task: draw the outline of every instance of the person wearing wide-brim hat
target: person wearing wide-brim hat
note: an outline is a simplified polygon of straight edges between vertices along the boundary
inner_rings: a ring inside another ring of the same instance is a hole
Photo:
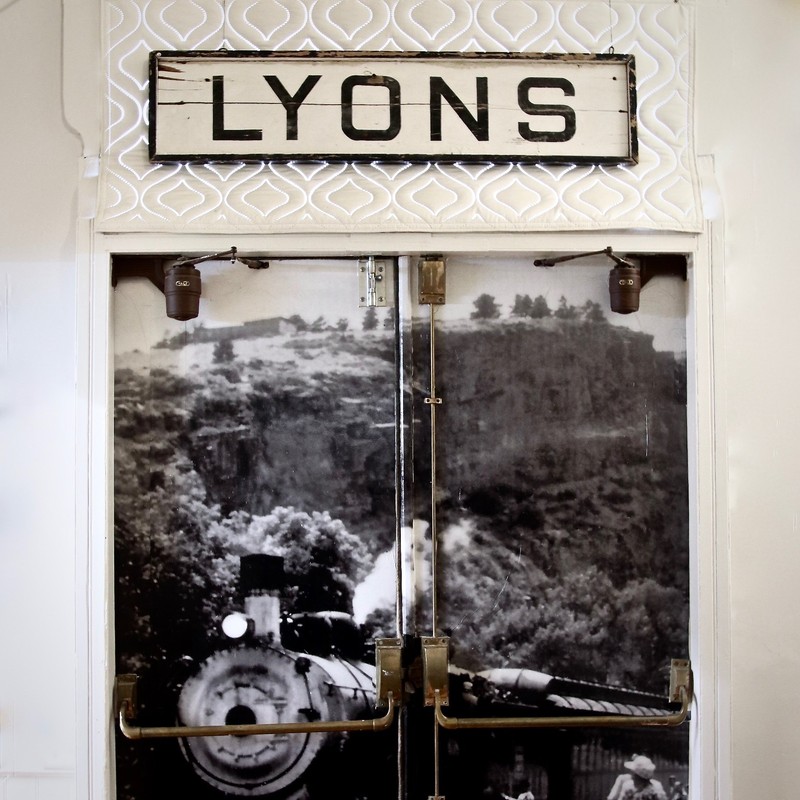
[[[666,795],[660,782],[653,777],[655,772],[655,764],[647,756],[639,755],[634,755],[630,761],[624,762],[624,767],[628,772],[618,777],[608,796],[608,800],[666,800]]]

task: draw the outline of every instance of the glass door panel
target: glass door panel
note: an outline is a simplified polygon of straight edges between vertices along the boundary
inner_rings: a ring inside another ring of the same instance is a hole
[[[548,269],[533,268],[532,259],[475,255],[447,257],[445,303],[420,302],[416,258],[383,259],[387,307],[367,308],[357,259],[275,259],[266,270],[218,260],[202,264],[203,294],[199,318],[182,324],[165,318],[163,296],[144,280],[118,281],[115,298],[115,609],[117,672],[139,675],[137,726],[187,726],[376,718],[374,639],[401,636],[404,706],[389,732],[218,736],[130,742],[117,736],[117,796],[121,800],[246,797],[305,800],[334,796],[343,800],[514,798],[545,800],[623,800],[637,768],[679,800],[688,779],[688,731],[627,729],[444,731],[423,701],[422,647],[427,636],[446,641],[450,717],[663,713],[670,658],[688,655],[688,512],[686,398],[685,283],[658,277],[647,284],[639,313],[622,316],[608,310],[608,262],[601,257]]]
[[[183,323],[166,319],[163,296],[144,280],[118,281],[115,299],[115,613],[117,672],[139,675],[137,726],[248,724],[375,718],[374,636],[397,636],[397,602],[395,557],[398,372],[394,297],[386,308],[361,308],[356,260],[276,261],[256,272],[237,262],[202,263],[203,298],[198,319]],[[337,798],[383,798],[397,795],[397,730],[374,734],[282,734],[117,742],[117,796],[120,800],[245,797],[315,798],[330,795],[330,772],[337,773]],[[395,295],[391,269],[383,288]]]
[[[608,261],[536,270],[527,259],[448,258],[446,305],[434,307],[436,491],[430,495],[429,380],[430,306],[415,308],[414,385],[422,387],[415,404],[418,438],[415,444],[417,529],[427,533],[433,503],[438,537],[437,569],[430,592],[438,599],[437,621],[431,619],[431,602],[423,602],[417,621],[419,635],[449,636],[450,715],[525,716],[644,713],[662,708],[668,689],[670,659],[688,654],[688,510],[686,400],[685,285],[677,279],[656,279],[648,285],[639,313],[622,316],[608,310]],[[440,794],[456,798],[527,797],[580,800],[607,796],[619,774],[651,770],[671,796],[680,796],[688,780],[688,727],[667,730],[481,731],[439,732]],[[430,771],[417,789],[433,795]]]

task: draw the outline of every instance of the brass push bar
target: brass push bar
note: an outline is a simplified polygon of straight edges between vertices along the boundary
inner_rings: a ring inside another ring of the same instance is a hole
[[[681,709],[675,712],[662,715],[642,716],[631,715],[601,716],[547,717],[458,718],[445,716],[442,711],[442,701],[439,695],[439,690],[435,690],[435,714],[437,723],[442,727],[449,730],[480,729],[545,728],[608,727],[673,727],[681,724],[687,719],[690,702],[689,693],[682,687],[681,692]]]
[[[447,671],[440,662],[446,655],[446,637],[429,640],[431,645],[423,649],[426,692],[426,705],[434,705],[436,722],[441,727],[450,730],[480,729],[545,728],[612,727],[676,727],[687,719],[692,699],[692,674],[689,661],[684,659],[673,659],[671,663],[669,697],[669,703],[680,703],[680,709],[662,714],[642,715],[599,715],[524,717],[447,717],[441,709],[448,704]]]
[[[138,676],[130,674],[116,676],[115,693],[120,731],[127,739],[175,738],[280,734],[330,732],[378,732],[388,729],[394,721],[396,707],[395,696],[402,697],[402,673],[400,669],[401,651],[401,639],[381,639],[376,644],[377,671],[376,690],[379,705],[388,707],[385,714],[379,718],[364,720],[344,720],[257,724],[240,724],[205,726],[163,726],[141,727],[130,723],[136,717]]]
[[[262,724],[248,724],[209,726],[155,726],[145,728],[129,724],[128,719],[132,717],[128,700],[121,700],[118,717],[120,730],[127,739],[207,737],[230,735],[255,735],[330,732],[348,732],[365,731],[376,732],[388,729],[394,720],[395,706],[392,694],[388,693],[388,709],[382,717],[369,720],[348,720]],[[118,684],[121,679],[126,679],[132,677],[124,675],[117,678]]]

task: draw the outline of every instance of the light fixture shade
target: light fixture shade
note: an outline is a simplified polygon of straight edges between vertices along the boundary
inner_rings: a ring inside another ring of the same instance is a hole
[[[166,301],[166,313],[169,318],[184,321],[198,317],[200,294],[201,296],[201,272],[192,266],[179,264],[172,267],[165,273],[164,290]]]
[[[639,311],[639,301],[641,289],[641,272],[639,267],[630,265],[619,265],[610,270],[609,277],[609,284],[610,306],[613,312],[624,314],[633,313]]]

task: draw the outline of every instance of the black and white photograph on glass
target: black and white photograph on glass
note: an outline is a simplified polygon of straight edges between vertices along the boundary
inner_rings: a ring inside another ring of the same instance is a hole
[[[434,308],[436,408],[436,521],[439,555],[437,633],[449,637],[450,712],[453,716],[664,715],[672,659],[688,657],[689,535],[686,393],[686,285],[680,277],[656,277],[643,290],[639,313],[620,315],[609,310],[609,261],[602,257],[546,269],[531,268],[531,260],[488,260],[477,256],[448,259],[446,304]],[[443,732],[441,794],[463,797],[559,798],[581,800],[608,796],[621,774],[638,797],[684,798],[688,781],[688,729],[498,731]],[[429,423],[425,388],[430,382],[430,311],[415,308],[414,384],[421,387],[415,402],[415,512],[419,598],[414,625],[420,636],[432,634],[429,574],[431,508]],[[625,763],[648,772],[633,756],[649,759],[651,775],[646,780]]]
[[[115,627],[117,672],[139,675],[137,725],[201,725],[376,717],[374,639],[403,635],[407,672],[405,733],[305,734],[117,742],[117,791],[126,800],[167,798],[179,791],[201,799],[234,796],[313,800],[331,792],[342,798],[426,797],[434,792],[430,709],[419,709],[414,649],[431,631],[431,591],[438,584],[439,631],[449,638],[450,714],[495,716],[663,709],[670,657],[687,657],[689,519],[687,490],[685,284],[673,278],[655,278],[643,291],[640,312],[623,316],[609,311],[606,260],[537,270],[529,258],[454,256],[447,260],[447,301],[434,310],[437,411],[435,504],[431,500],[430,315],[414,295],[415,259],[401,259],[391,303],[379,308],[360,306],[356,259],[276,261],[258,272],[225,261],[202,265],[203,291],[199,317],[187,323],[166,319],[162,295],[145,281],[121,281],[115,289]],[[674,800],[687,796],[688,738],[685,730],[442,732],[440,745],[442,793],[452,797],[585,800],[646,789]],[[431,513],[437,514],[438,572],[431,578]]]
[[[309,263],[277,262],[257,274],[238,263],[203,264],[203,298],[198,319],[183,324],[164,317],[163,298],[145,281],[118,284],[116,291],[115,438],[115,551],[117,672],[138,674],[139,725],[212,725],[376,718],[373,638],[386,629],[396,636],[396,613],[371,602],[362,587],[376,563],[395,541],[396,369],[394,307],[360,309],[354,260]],[[119,798],[168,798],[179,792],[198,798],[237,796],[297,798],[328,796],[331,774],[337,774],[338,798],[377,798],[396,783],[396,732],[381,733],[268,735],[118,742],[117,781]]]

